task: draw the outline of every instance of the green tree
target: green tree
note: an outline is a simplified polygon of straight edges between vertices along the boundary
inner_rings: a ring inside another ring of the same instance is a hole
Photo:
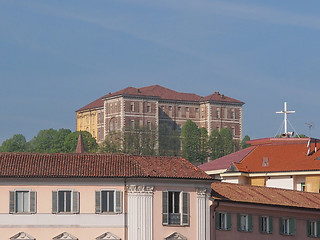
[[[294,136],[296,137],[294,138],[310,138],[304,134],[298,134]]]
[[[241,142],[241,149],[243,149],[247,148],[251,146],[250,144],[246,144],[248,143],[246,142],[250,140],[250,137],[247,135],[246,135]]]
[[[85,149],[85,151],[90,153],[95,152],[98,150],[98,145],[95,138],[93,137],[92,137],[91,133],[90,133],[86,131],[75,131],[77,132],[73,132],[66,136],[64,143],[65,152],[66,152],[70,153],[75,152],[77,146],[78,140],[80,133],[82,134],[83,141]]]
[[[29,151],[33,152],[46,153],[53,153],[55,152],[54,147],[54,139],[55,139],[58,131],[52,128],[51,129],[45,130],[40,130],[38,134],[30,141]]]
[[[137,125],[132,128],[128,128],[124,131],[123,136],[123,147],[122,151],[125,153],[139,155],[156,155],[157,134],[154,125],[153,127],[152,125],[150,130],[149,128],[142,126]]]
[[[208,147],[209,155],[212,161],[223,156],[222,143],[222,139],[218,130],[216,130],[216,129],[212,131],[209,138]]]
[[[122,133],[113,131],[108,134],[103,142],[103,143],[100,144],[99,148],[99,152],[104,153],[121,153],[122,151],[122,139],[121,134]]]
[[[195,123],[188,119],[182,128],[181,132],[182,148],[182,156],[191,162],[196,162],[200,160],[200,131],[198,127]]]
[[[0,152],[25,152],[26,148],[26,138],[21,134],[14,134],[12,138],[5,140],[0,147]]]
[[[229,154],[233,152],[234,152],[234,146],[233,137],[231,131],[227,128],[222,128],[220,132],[220,134],[222,141],[222,155],[224,156]]]
[[[158,132],[159,138],[159,155],[162,156],[180,156],[181,153],[180,148],[181,150],[180,133],[178,129],[174,129],[171,127],[166,123],[160,123]]]
[[[200,158],[200,162],[203,163],[205,162],[208,156],[208,133],[206,128],[202,127],[203,128],[200,128]]]

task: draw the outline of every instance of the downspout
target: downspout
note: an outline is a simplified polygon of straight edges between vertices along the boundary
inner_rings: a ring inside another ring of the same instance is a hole
[[[216,222],[215,216],[216,216],[215,212],[216,214],[216,209],[218,208],[220,203],[219,200],[216,199],[212,199],[213,202],[217,202],[217,204],[214,208],[213,212],[214,226],[214,240],[218,239],[216,237],[216,231],[217,231],[215,222]]]
[[[124,240],[127,240],[128,238],[127,234],[128,234],[127,228],[128,228],[127,224],[128,222],[127,217],[128,219],[127,204],[127,181],[125,177],[124,179],[124,192],[123,196],[124,202]]]

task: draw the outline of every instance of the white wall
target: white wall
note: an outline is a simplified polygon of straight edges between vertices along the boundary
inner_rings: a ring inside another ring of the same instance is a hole
[[[292,177],[288,176],[283,176],[279,177],[273,177],[267,178],[266,183],[266,187],[269,187],[280,188],[293,190],[294,188],[294,182]]]

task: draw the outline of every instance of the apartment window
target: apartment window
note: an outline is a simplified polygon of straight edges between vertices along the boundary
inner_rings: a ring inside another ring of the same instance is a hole
[[[147,108],[147,112],[151,112],[151,106],[148,102]]]
[[[186,109],[186,118],[189,118],[189,107],[186,107],[185,111]]]
[[[170,106],[168,107],[169,113],[169,117],[172,117],[172,106]]]
[[[253,228],[252,223],[252,215],[246,214],[238,214],[238,231],[251,232],[252,232]]]
[[[224,118],[227,119],[228,117],[228,109],[224,109]]]
[[[130,128],[134,128],[135,122],[136,121],[132,120],[130,122]]]
[[[229,213],[220,212],[216,212],[215,217],[216,225],[216,229],[221,230],[231,230],[231,214]]]
[[[235,119],[235,110],[233,108],[231,111],[231,119]]]
[[[122,211],[122,191],[112,190],[101,190],[95,192],[95,200],[96,204],[95,209],[96,209],[96,213],[121,213]]]
[[[219,119],[220,117],[220,110],[218,109],[216,109],[216,118]]]
[[[280,221],[279,226],[280,234],[285,235],[295,235],[296,229],[296,223],[295,219],[289,218],[280,218],[279,221]]]
[[[160,115],[164,116],[163,115],[165,114],[164,110],[164,106],[162,105],[160,108]]]
[[[133,112],[134,112],[134,105],[133,101],[130,105],[130,111]]]
[[[149,121],[147,121],[147,129],[150,130],[151,130],[151,122]]]
[[[163,225],[189,225],[189,193],[185,192],[177,191],[164,191],[162,194],[162,217]]]
[[[231,129],[231,133],[234,138],[235,135],[235,127],[232,127]]]
[[[9,194],[9,212],[12,213],[35,213],[36,211],[36,191],[22,190],[20,191],[10,191]]]
[[[269,234],[272,233],[273,229],[273,221],[272,217],[266,216],[262,216],[259,218],[260,226],[260,231],[261,233],[265,233]]]
[[[52,191],[52,213],[79,213],[79,193],[78,191],[66,190],[59,190],[57,191]]]
[[[320,237],[320,221],[307,221],[307,233],[308,237]]]
[[[181,117],[182,113],[181,115],[181,107],[178,107],[178,117]]]
[[[199,109],[197,108],[195,108],[196,118],[199,118]]]

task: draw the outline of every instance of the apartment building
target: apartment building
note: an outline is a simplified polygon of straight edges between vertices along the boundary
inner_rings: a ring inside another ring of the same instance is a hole
[[[173,157],[153,157],[135,156],[120,154],[83,154],[79,153],[69,154],[11,153],[0,153],[0,225],[1,239],[16,240],[20,239],[89,240],[115,239],[120,240],[162,240],[189,239],[210,240],[210,208],[211,190],[210,186],[212,179],[202,171],[183,158]]]
[[[242,140],[242,107],[244,103],[240,101],[226,96],[217,92],[205,97],[192,93],[182,93],[157,85],[139,88],[129,87],[121,90],[114,93],[110,93],[92,102],[76,111],[76,127],[77,131],[89,131],[96,139],[100,144],[111,131],[122,131],[127,128],[137,125],[157,129],[160,124],[165,123],[174,128],[180,129],[188,119],[192,120],[200,127],[205,127],[210,134],[213,129],[219,130],[226,127],[231,131],[235,140]]]

